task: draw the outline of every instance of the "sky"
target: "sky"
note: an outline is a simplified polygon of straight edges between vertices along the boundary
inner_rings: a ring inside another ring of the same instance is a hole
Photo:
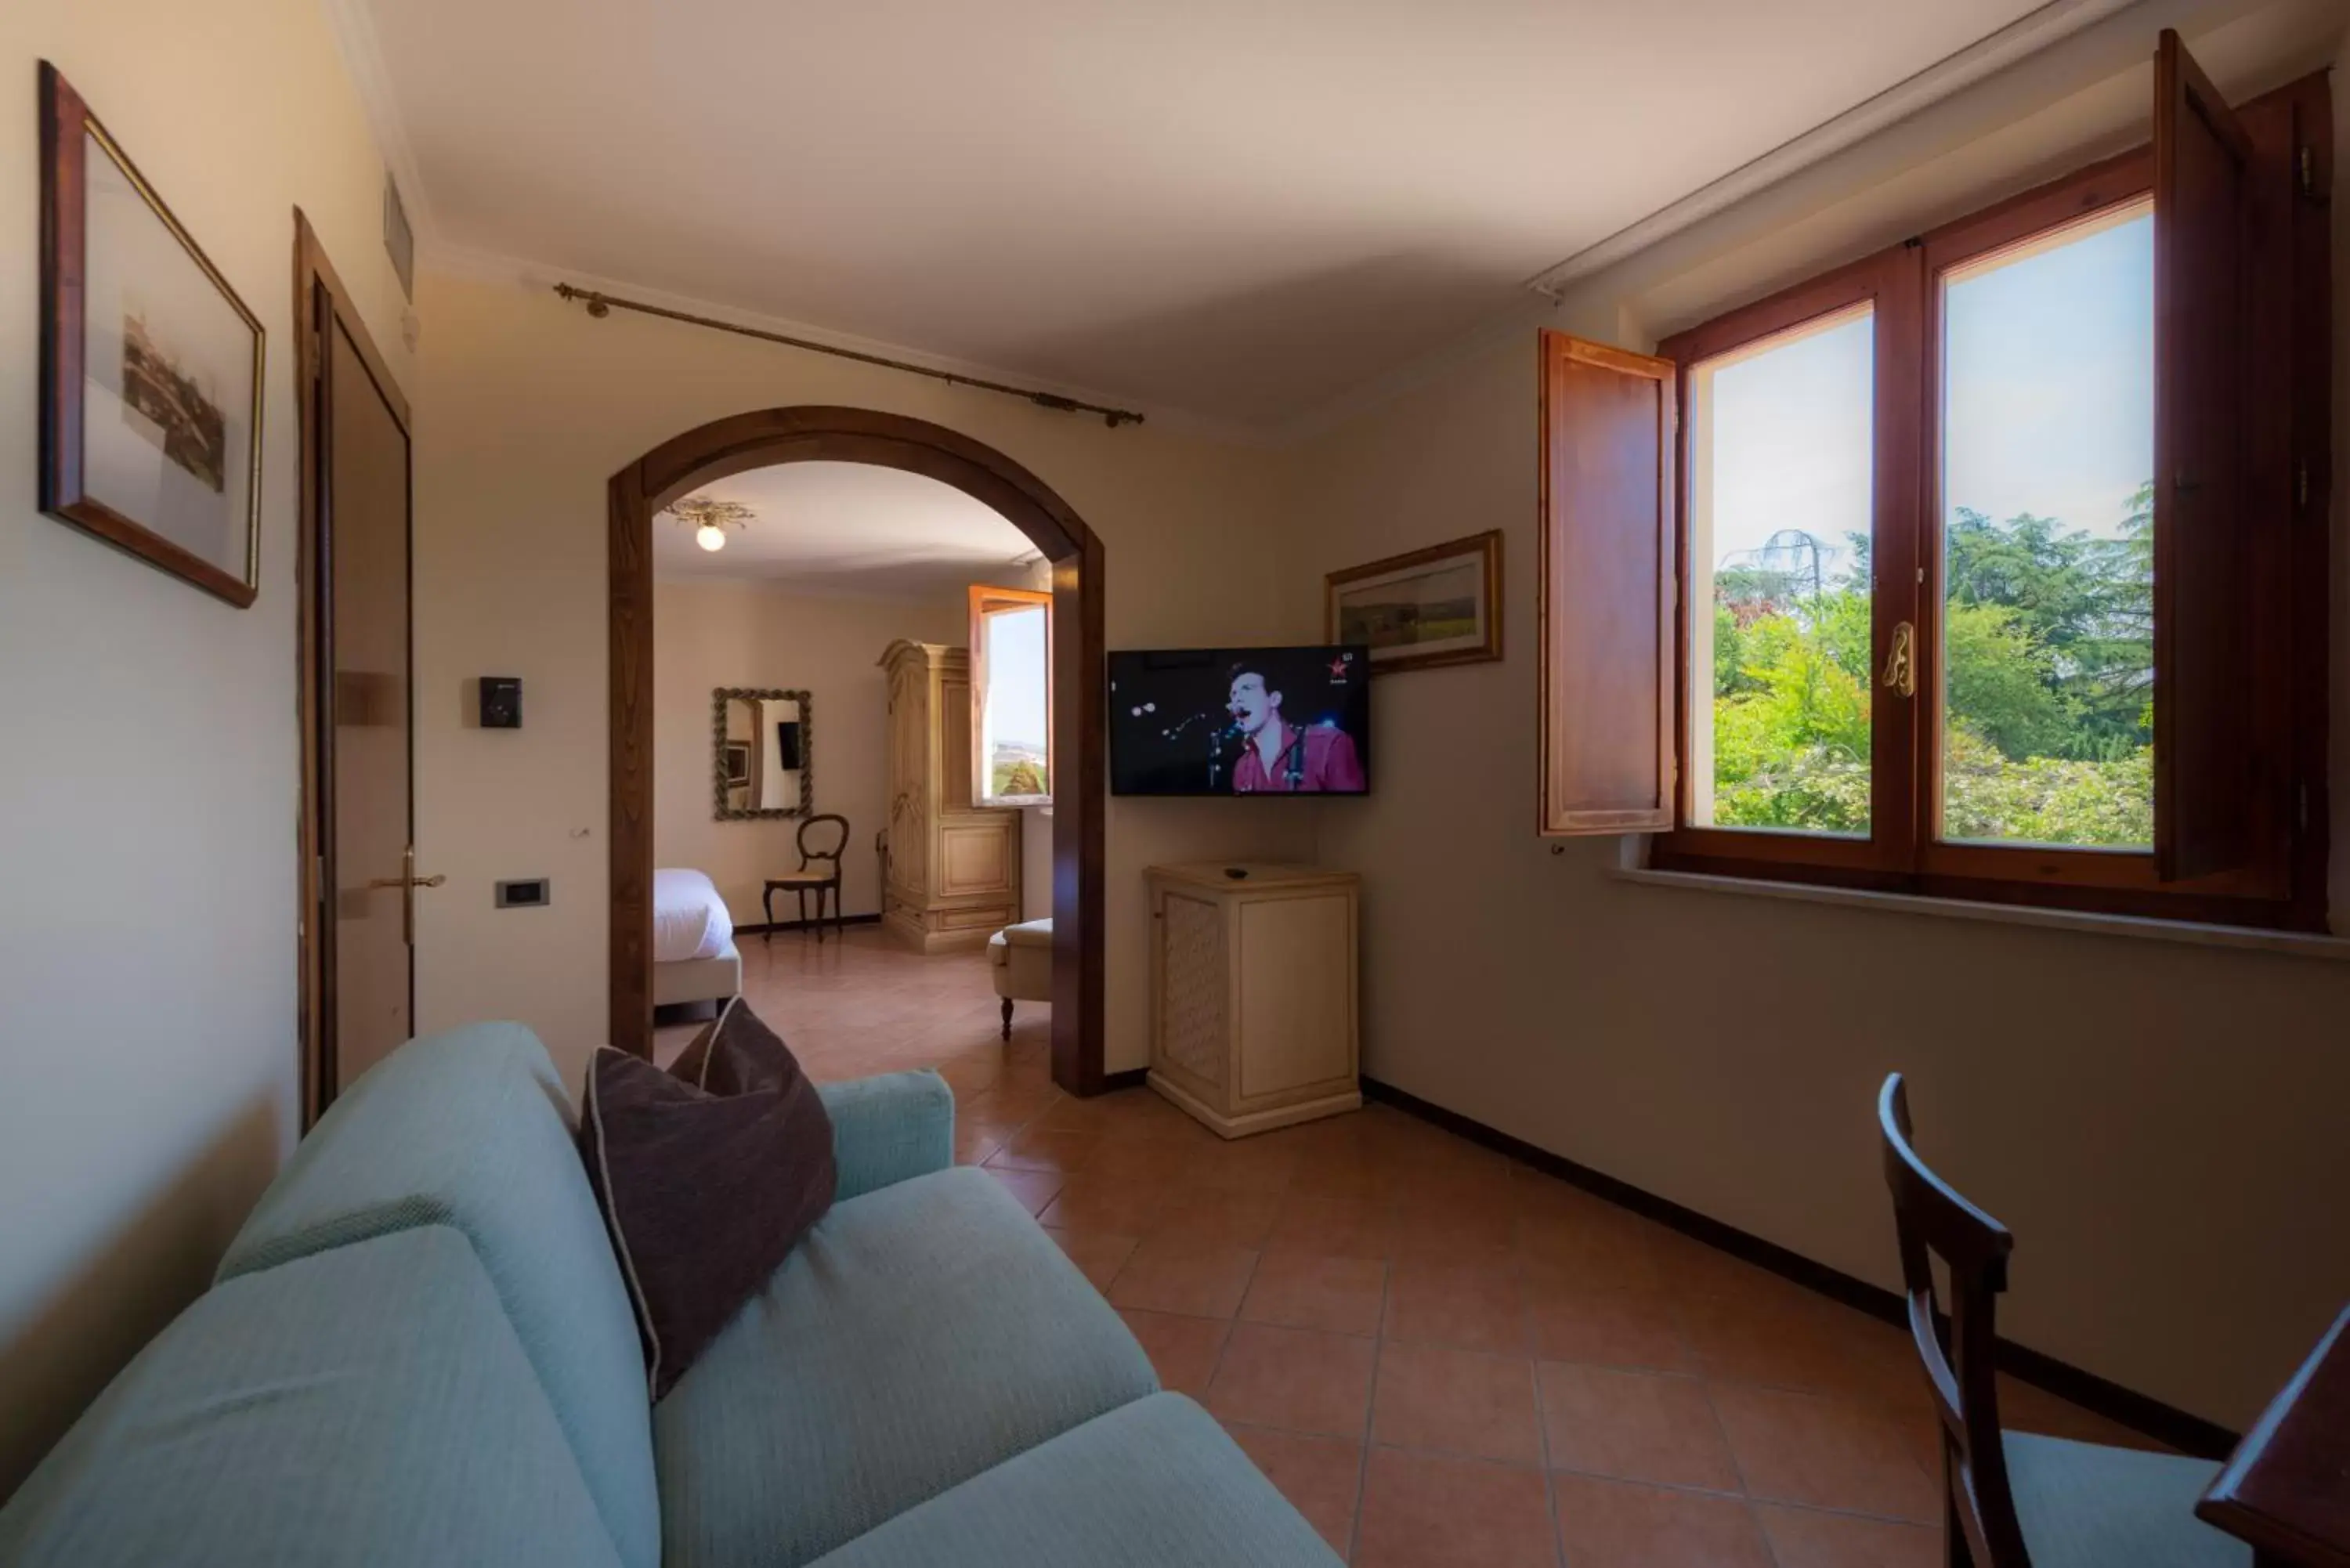
[[[1945,296],[1945,513],[1965,506],[2002,521],[2026,510],[2106,537],[2116,533],[2129,495],[2152,474],[2152,217],[2146,213],[2047,250],[1949,280]],[[1798,526],[1838,549],[1825,564],[1830,576],[1845,563],[1844,535],[1869,528],[1873,322],[1866,314],[1803,336],[1713,373],[1711,406],[1699,410],[1699,439],[1711,438],[1714,456],[1713,562],[1759,547],[1776,530]]]
[[[1966,506],[2001,521],[2026,510],[2106,537],[2116,534],[2130,495],[2153,475],[2153,221],[2148,212],[2068,244],[1950,284],[1946,295],[1946,506]]]
[[[1045,616],[1041,608],[996,614],[986,618],[987,657],[992,699],[990,743],[1001,741],[1043,749],[1048,733]]]

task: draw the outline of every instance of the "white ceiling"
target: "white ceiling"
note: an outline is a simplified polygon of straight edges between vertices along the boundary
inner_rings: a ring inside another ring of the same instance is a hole
[[[813,590],[881,597],[935,599],[960,594],[973,580],[1004,580],[1011,563],[1036,555],[1034,545],[1003,515],[946,483],[899,470],[847,462],[799,462],[746,472],[695,493],[748,504],[757,514],[718,552],[705,552],[693,543],[692,529],[664,512],[654,518],[654,568],[661,579],[754,578],[788,581]]]
[[[366,7],[382,92],[411,150],[432,242],[684,295],[1226,422],[1274,426],[1302,416],[1508,308],[1521,282],[2032,12],[2037,0],[1199,0],[1155,5],[1081,0],[329,0]]]

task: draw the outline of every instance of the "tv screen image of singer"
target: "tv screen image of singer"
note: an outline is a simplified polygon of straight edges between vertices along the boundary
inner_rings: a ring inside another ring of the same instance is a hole
[[[1370,749],[1368,649],[1362,644],[1321,647],[1119,651],[1108,654],[1111,793],[1133,795],[1367,794]]]

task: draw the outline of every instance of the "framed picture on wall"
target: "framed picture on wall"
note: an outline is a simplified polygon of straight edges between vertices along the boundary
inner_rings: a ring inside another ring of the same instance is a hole
[[[240,607],[250,607],[257,594],[265,340],[261,325],[67,80],[47,62],[41,64],[42,226],[41,509]]]
[[[1498,659],[1502,657],[1502,534],[1495,530],[1332,573],[1326,577],[1326,641],[1367,645],[1372,673]]]

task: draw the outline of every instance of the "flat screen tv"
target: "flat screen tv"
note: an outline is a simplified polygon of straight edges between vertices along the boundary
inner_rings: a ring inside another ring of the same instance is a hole
[[[1272,794],[1367,794],[1369,786],[1369,659],[1366,644],[1314,647],[1120,651],[1108,654],[1110,776],[1115,794],[1198,796]]]

